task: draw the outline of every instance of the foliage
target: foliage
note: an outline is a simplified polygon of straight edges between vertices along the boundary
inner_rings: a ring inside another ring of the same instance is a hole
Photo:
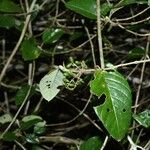
[[[131,92],[129,86],[127,82],[122,76],[122,75],[115,71],[116,72],[109,72],[98,70],[95,73],[95,78],[92,82],[91,80],[91,92],[100,98],[104,93],[106,97],[105,100],[105,101],[102,105],[94,107],[94,109],[97,115],[100,119],[107,130],[108,130],[109,134],[117,140],[121,140],[125,135],[130,125],[131,115],[131,101],[132,103]]]
[[[100,7],[97,0],[58,0],[54,1],[44,0],[39,1],[35,0],[18,1],[14,0],[0,0],[0,44],[1,48],[0,59],[0,101],[1,107],[0,122],[1,132],[0,130],[1,149],[30,149],[35,150],[56,149],[77,150],[120,149],[148,149],[149,145],[148,133],[148,129],[150,125],[149,108],[149,89],[150,85],[149,50],[150,41],[149,29],[150,23],[149,10],[150,0],[134,0],[100,1]],[[98,13],[101,18],[96,18]]]
[[[147,128],[150,127],[150,110],[147,110],[146,108],[146,110],[138,114],[133,116],[136,121],[141,125]]]

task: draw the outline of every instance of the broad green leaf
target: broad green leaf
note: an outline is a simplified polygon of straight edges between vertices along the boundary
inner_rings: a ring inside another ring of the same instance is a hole
[[[10,13],[17,12],[21,12],[21,8],[11,0],[0,0],[0,12],[5,12]]]
[[[30,116],[25,116],[21,121],[21,123],[20,121],[21,128],[25,130],[28,129],[33,126],[37,123],[39,122],[43,122],[43,120],[40,116],[34,115],[28,115]]]
[[[132,101],[131,92],[130,88],[127,82],[121,74],[116,71],[111,71],[109,72],[98,70],[95,73],[95,77],[93,81],[91,81],[90,88],[91,92],[100,98],[103,94],[106,96],[104,104],[94,107],[94,109],[97,115],[102,122],[105,127],[113,138],[119,141],[123,138],[128,130],[130,124],[131,118],[131,105]]]
[[[101,139],[99,137],[95,136],[96,137],[93,137],[84,142],[80,145],[80,150],[100,150],[101,147],[103,143]]]
[[[16,105],[21,105],[25,98],[30,88],[30,86],[28,85],[24,85],[21,87],[22,88],[18,90],[15,97],[15,101]],[[31,87],[30,96],[34,94],[35,92],[35,87],[31,86],[33,87]]]
[[[146,109],[148,110],[146,110],[142,112],[137,115],[132,116],[134,117],[134,118],[138,123],[146,128],[150,127],[150,110]]]
[[[131,59],[138,59],[142,58],[145,54],[145,53],[144,49],[140,48],[136,48],[132,49],[130,52],[129,50],[128,58]]]
[[[8,123],[12,121],[12,116],[8,114],[3,114],[5,115],[0,116],[0,123],[3,124]]]
[[[9,141],[10,142],[16,140],[17,137],[15,133],[13,132],[8,131],[8,132],[3,135],[3,140],[5,141]]]
[[[0,15],[0,27],[3,27],[8,29],[14,26],[15,26],[15,18],[11,16],[8,16]]]
[[[31,39],[24,40],[21,46],[21,51],[23,59],[27,61],[28,60],[33,60],[37,59],[40,55],[41,54],[41,50],[37,47],[37,44],[34,38],[29,38]]]
[[[43,97],[48,101],[52,100],[59,92],[60,91],[59,87],[63,85],[63,78],[64,78],[63,74],[58,67],[57,69],[46,75],[42,78],[39,84],[40,91]]]
[[[79,0],[70,0],[70,1],[66,3],[66,7],[71,10],[84,16],[85,17],[92,19],[96,19],[97,18],[96,9],[96,0],[81,0],[83,1]],[[113,5],[112,4],[104,3],[102,4],[100,9],[101,13],[102,16],[106,16],[110,11],[113,7]]]
[[[57,28],[55,29],[56,28],[53,28],[45,30],[42,36],[42,39],[44,43],[49,44],[57,42],[64,33],[62,29]]]
[[[96,15],[96,1],[94,0],[71,0],[65,4],[67,8],[72,10],[75,11],[75,12],[80,14],[86,17],[91,19],[95,19],[97,18]]]

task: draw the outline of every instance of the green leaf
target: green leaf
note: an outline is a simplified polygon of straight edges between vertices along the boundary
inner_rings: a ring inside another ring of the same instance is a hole
[[[15,12],[21,12],[21,8],[11,0],[1,0],[0,3],[0,12],[14,13]]]
[[[28,85],[24,85],[21,87],[22,88],[18,90],[15,97],[15,101],[16,105],[21,105],[25,98],[30,88],[30,86]],[[35,92],[35,87],[33,86],[31,87],[30,96],[34,94]]]
[[[101,5],[101,9],[99,10],[101,10],[101,14],[102,16],[106,16],[110,11],[113,7],[113,5],[112,4],[104,3]]]
[[[12,116],[8,114],[3,114],[5,115],[0,116],[0,123],[3,124],[8,123],[12,121]]]
[[[3,27],[8,29],[14,26],[15,26],[15,18],[11,16],[8,16],[0,15],[0,27]]]
[[[33,126],[37,123],[39,122],[43,122],[43,120],[40,116],[34,115],[30,115],[26,116],[21,120],[20,125],[23,130],[24,130],[28,129]]]
[[[99,137],[95,136],[96,137],[93,137],[84,142],[80,145],[80,150],[99,150],[101,148],[102,144],[103,143]]]
[[[60,90],[58,87],[63,85],[63,78],[64,78],[63,74],[58,67],[57,69],[46,75],[42,78],[39,84],[40,91],[43,97],[48,101],[52,100],[59,92]]]
[[[146,109],[146,110],[142,112],[137,115],[133,115],[134,118],[138,123],[146,128],[150,127],[150,110]]]
[[[70,36],[69,41],[71,42],[75,40],[76,40],[84,35],[83,32],[73,32]]]
[[[95,73],[95,77],[93,81],[91,81],[90,88],[91,92],[100,98],[103,94],[106,96],[104,104],[94,107],[94,109],[97,115],[102,122],[105,127],[113,138],[119,141],[123,138],[128,130],[130,124],[131,118],[131,102],[132,104],[131,95],[131,91],[129,86],[127,82],[121,74],[116,71],[107,72],[105,71],[97,70]]]
[[[132,49],[130,52],[129,50],[128,58],[131,59],[138,59],[142,58],[145,54],[145,53],[144,49],[140,48],[136,48]]]
[[[71,0],[65,4],[67,8],[72,10],[75,11],[75,12],[80,14],[86,17],[91,19],[95,19],[97,18],[96,15],[97,17],[96,12],[96,1],[94,0]]]
[[[71,0],[65,4],[67,8],[86,17],[92,19],[97,19],[96,8],[96,0],[81,0],[83,1],[79,0]],[[102,16],[106,16],[110,11],[113,7],[113,5],[112,4],[104,3],[102,4],[100,9],[101,13]]]
[[[34,129],[34,133],[39,134],[43,134],[41,133],[45,132],[46,128],[46,126],[45,128],[46,122],[44,121],[42,122],[37,122],[39,123],[35,124]]]
[[[13,132],[8,131],[8,132],[3,135],[3,140],[5,141],[9,141],[10,142],[16,140],[17,137],[15,133]]]
[[[31,39],[24,40],[21,46],[21,50],[22,56],[25,61],[29,60],[33,60],[38,58],[40,56],[41,52],[41,51],[37,46],[37,44],[34,38],[29,38]]]
[[[45,44],[51,44],[57,42],[64,33],[65,32],[61,29],[58,28],[54,29],[56,28],[53,28],[45,30],[42,36],[42,39]]]
[[[28,143],[35,144],[39,143],[39,141],[38,137],[34,134],[26,134],[26,140]]]

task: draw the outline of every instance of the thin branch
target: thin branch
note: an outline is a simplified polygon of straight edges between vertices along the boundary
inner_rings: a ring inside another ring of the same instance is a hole
[[[141,73],[140,80],[141,85],[140,83],[137,90],[135,104],[133,105],[137,106],[139,101],[140,93],[142,85],[142,82],[144,77],[144,73],[146,62],[143,62]],[[149,50],[150,42],[150,37],[149,35],[147,42],[145,56],[146,59]],[[135,115],[137,111],[137,107],[135,107],[134,112]],[[134,134],[134,129],[131,134],[132,139]],[[134,128],[136,124],[134,120],[133,125]]]
[[[150,10],[150,7],[147,7],[147,8],[133,16],[127,18],[117,19],[115,20],[118,22],[123,21],[127,21],[133,19],[147,11],[149,8]]]
[[[40,142],[51,142],[60,143],[71,144],[80,145],[81,141],[75,140],[77,139],[72,139],[67,137],[59,136],[42,136],[40,137],[39,138]]]
[[[25,35],[28,25],[29,22],[31,17],[31,14],[30,14],[26,17],[25,21],[24,26],[21,33],[20,37],[17,43],[12,52],[5,65],[1,72],[0,77],[0,86],[1,84],[1,80],[2,82],[3,78],[5,75],[8,67],[16,53]],[[30,7],[29,12],[33,10],[34,7],[37,0],[33,0],[33,1]]]
[[[85,26],[85,29],[87,33],[87,37],[88,36],[91,47],[92,56],[93,60],[94,68],[96,68],[96,62],[94,50],[94,46],[92,42],[88,28]]]
[[[145,19],[134,22],[126,23],[120,23],[119,21],[119,24],[124,25],[134,25],[142,23],[150,20],[150,17],[149,17],[145,18]]]
[[[106,137],[101,148],[99,149],[102,150],[105,148],[105,147],[108,141],[108,136],[106,136]]]
[[[54,124],[46,125],[50,127],[53,126],[60,126],[72,123],[74,121],[80,117],[82,115],[83,115],[91,100],[92,96],[92,94],[91,94],[88,100],[87,101],[87,102],[84,107],[83,110],[80,111],[78,115],[77,115],[72,119],[68,121],[62,123]]]
[[[105,68],[104,61],[103,51],[102,42],[101,27],[101,20],[100,5],[100,0],[97,0],[97,7],[96,12],[97,10],[97,24],[98,38],[98,45],[99,49],[100,59],[101,68],[104,69]]]
[[[18,110],[10,123],[4,131],[0,136],[0,140],[4,135],[5,134],[6,134],[16,120],[19,114],[27,100],[31,90],[31,85],[30,87],[25,98],[24,99],[24,100]]]
[[[114,66],[113,66],[109,68],[105,68],[104,70],[111,70],[116,69],[122,67],[130,66],[131,65],[135,65],[143,63],[147,63],[150,62],[150,59],[145,59],[147,60],[143,60],[135,61],[127,63],[121,64]],[[85,74],[90,74],[96,71],[95,70],[95,69],[81,69],[80,71]],[[59,65],[60,70],[65,71],[67,71],[67,69],[60,65],[60,67]],[[73,69],[73,70],[70,71],[74,72],[79,72],[79,70],[78,70]]]
[[[21,143],[16,140],[15,139],[15,143],[23,150],[27,150]]]

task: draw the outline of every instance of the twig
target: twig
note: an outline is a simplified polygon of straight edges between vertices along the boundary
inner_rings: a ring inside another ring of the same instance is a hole
[[[72,119],[63,123],[54,124],[46,125],[49,126],[60,126],[72,123],[74,121],[82,115],[83,115],[83,114],[90,102],[92,97],[92,93],[87,101],[86,105],[84,106],[83,110],[80,111],[78,115],[77,115]]]
[[[96,124],[87,114],[83,113],[83,115],[88,121],[89,119],[89,123],[90,121],[99,131],[103,132],[103,130],[99,127],[100,126]],[[79,109],[72,104],[67,101],[60,99],[62,101],[74,108],[76,111],[81,112]]]
[[[87,37],[88,36],[91,47],[92,56],[93,60],[94,68],[96,68],[96,62],[94,50],[94,46],[92,42],[88,28],[85,26],[85,29],[87,33]]]
[[[111,70],[116,69],[122,67],[133,65],[137,65],[138,64],[150,62],[150,59],[145,59],[147,60],[143,60],[135,61],[127,63],[121,64],[114,66],[113,66],[109,68],[105,68],[104,70]],[[84,69],[80,70],[80,71],[85,74],[90,74],[96,71],[94,70],[96,69]],[[59,66],[59,68],[63,71],[67,71],[66,68],[62,67],[64,66]],[[73,70],[70,71],[74,72],[78,72],[79,70],[78,70],[73,69]]]
[[[150,36],[150,33],[148,33],[144,34],[135,32],[128,29],[122,26],[121,24],[117,23],[118,26],[122,29],[126,30],[128,32],[137,36]]]
[[[133,19],[147,11],[149,8],[150,10],[150,7],[147,7],[147,8],[133,16],[127,18],[117,19],[115,20],[118,22],[123,21],[127,21]]]
[[[150,148],[150,139],[144,147],[145,150],[149,150]]]
[[[106,136],[106,137],[101,148],[99,149],[102,150],[104,149],[106,145],[108,140],[108,136]]]
[[[99,49],[100,59],[101,68],[104,69],[105,68],[104,61],[103,51],[102,42],[101,27],[101,20],[100,5],[100,0],[97,0],[97,7],[96,12],[97,10],[97,24],[98,38],[98,45]]]
[[[25,35],[26,29],[27,31],[28,24],[30,20],[31,16],[31,14],[30,14],[26,17],[25,21],[24,26],[21,33],[20,37],[17,43],[12,52],[5,65],[1,72],[0,77],[0,87],[1,85],[1,81],[3,80],[3,76],[4,77],[8,67],[13,58],[17,51]],[[32,11],[34,7],[37,0],[33,0],[31,5],[29,11]]]
[[[24,99],[24,100],[16,113],[14,117],[10,123],[4,131],[0,136],[0,140],[4,135],[5,134],[6,134],[16,120],[19,114],[27,100],[31,90],[31,85],[30,87],[25,98]]]
[[[130,144],[131,145],[130,150],[137,150],[137,148],[141,149],[142,150],[146,150],[140,146],[136,145],[132,140],[130,136],[127,137],[127,138]]]
[[[80,145],[81,141],[75,140],[77,139],[72,139],[67,137],[59,136],[42,136],[40,137],[39,138],[40,142],[51,142],[60,143],[71,144]]]
[[[150,17],[149,17],[145,18],[145,19],[134,22],[126,23],[120,23],[119,21],[119,24],[124,25],[134,25],[142,23],[146,21],[149,21],[150,19]]]
[[[15,143],[23,150],[27,150],[21,143],[16,140],[15,139]]]
[[[137,106],[138,104],[140,93],[142,85],[143,84],[139,84],[137,91],[136,96],[135,104],[133,105]],[[142,83],[144,75],[144,73],[146,62],[143,62],[142,68],[141,72],[140,83]],[[149,35],[146,47],[145,57],[145,59],[147,55],[149,50],[150,41],[150,37]],[[137,107],[135,107],[134,112],[135,115],[137,111]],[[131,134],[132,139],[134,134],[134,129]],[[135,125],[135,120],[133,123],[133,128]]]

